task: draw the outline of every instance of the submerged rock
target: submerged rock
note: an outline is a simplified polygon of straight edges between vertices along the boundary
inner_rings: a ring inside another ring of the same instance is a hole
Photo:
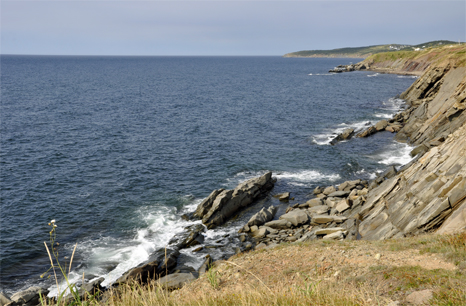
[[[345,140],[351,139],[354,134],[354,128],[348,128],[343,131],[343,132],[339,134],[333,139],[330,142],[331,145],[334,145],[339,142]]]
[[[286,202],[290,199],[290,192],[286,192],[284,193],[279,194],[273,196],[281,201]]]
[[[132,269],[127,272],[115,282],[120,284],[127,283],[134,280],[139,282],[145,284],[160,277],[168,274],[172,269],[176,267],[177,263],[177,259],[180,253],[177,249],[173,249],[163,248],[165,249],[160,249],[154,252],[148,261]]]
[[[168,245],[173,248],[181,249],[194,246],[203,243],[205,238],[202,233],[205,229],[204,225],[200,224],[195,224],[190,226],[185,227],[183,232],[177,234],[169,241]]]

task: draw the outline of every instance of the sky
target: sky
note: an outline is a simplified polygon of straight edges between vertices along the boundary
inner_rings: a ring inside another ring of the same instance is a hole
[[[249,1],[227,1],[223,0],[201,1],[158,1],[154,0],[138,1],[93,0],[77,1],[60,0],[48,1],[0,0],[1,34],[0,54],[73,55],[278,55],[301,50],[324,50],[346,47],[355,47],[382,44],[418,44],[435,40],[466,41],[466,0],[444,0],[430,1],[422,0],[398,1],[394,0],[338,1],[267,1],[263,0]]]

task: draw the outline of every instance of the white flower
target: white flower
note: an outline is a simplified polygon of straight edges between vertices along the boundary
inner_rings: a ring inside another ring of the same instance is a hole
[[[56,220],[54,219],[49,222],[52,223],[52,224],[56,222]]]

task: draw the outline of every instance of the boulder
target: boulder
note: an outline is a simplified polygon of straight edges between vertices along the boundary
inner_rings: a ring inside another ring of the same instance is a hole
[[[340,141],[347,140],[351,138],[354,134],[354,129],[352,128],[348,128],[343,131],[343,132],[339,134],[333,139],[330,142],[331,145],[334,145]]]
[[[313,198],[315,199],[308,200],[306,203],[308,207],[310,207],[319,206],[323,204],[323,202],[321,198]]]
[[[345,238],[347,231],[339,231],[329,234],[325,235],[323,238],[323,239],[328,240],[341,240]]]
[[[326,198],[325,203],[328,207],[333,208],[336,204],[335,200],[333,198],[331,199],[327,199]]]
[[[336,211],[338,211],[340,213],[350,208],[349,201],[346,199],[342,199],[335,207]]]
[[[274,197],[279,199],[281,201],[285,201],[283,202],[289,201],[290,197],[290,192],[287,192],[283,193],[274,195]]]
[[[285,220],[286,220],[290,222],[295,226],[301,225],[306,223],[309,221],[309,217],[307,213],[303,210],[301,210],[297,209],[285,214],[279,217],[281,218],[278,219]]]
[[[174,273],[176,274],[171,274],[158,279],[157,283],[161,285],[162,288],[169,290],[174,290],[182,288],[185,284],[189,283],[195,280],[197,278],[190,273]]]
[[[292,227],[292,223],[290,221],[286,220],[273,220],[275,221],[271,221],[264,224],[265,226],[276,229],[287,229]]]
[[[40,304],[40,295],[45,296],[50,292],[46,289],[38,286],[34,286],[24,290],[16,293],[11,296],[10,299],[13,302],[8,305],[18,305],[35,306],[39,304]]]
[[[312,220],[310,220],[314,223],[323,224],[331,222],[333,222],[333,216],[327,215],[315,215],[317,216],[312,216]]]
[[[352,189],[356,188],[357,185],[361,184],[361,180],[355,180],[353,181],[346,181],[339,185],[338,188],[339,191],[351,191]]]
[[[314,189],[313,194],[314,194],[316,195],[322,193],[324,189],[321,187],[318,186]]]
[[[335,216],[327,215],[323,214],[325,215],[318,215],[312,216],[312,220],[311,221],[312,223],[323,224],[332,222],[341,223],[347,220],[347,217],[341,216]]]
[[[202,218],[202,222],[210,229],[222,224],[226,221],[242,208],[247,206],[264,195],[274,186],[274,181],[272,178],[272,173],[269,172],[259,177],[248,180],[240,184],[233,190],[216,190],[205,200],[200,204],[196,210],[195,216]],[[203,205],[204,201],[208,204]]]
[[[336,191],[331,193],[327,196],[330,197],[347,197],[350,193],[350,191]]]
[[[388,121],[386,120],[382,120],[378,122],[374,125],[374,126],[377,131],[380,131],[385,130],[385,129],[388,125]]]
[[[317,215],[326,214],[328,212],[329,208],[327,205],[322,205],[318,206],[315,206],[308,209],[309,213],[312,215]]]
[[[373,126],[370,127],[357,135],[359,137],[367,137],[377,132],[376,128]]]
[[[302,237],[301,238],[296,241],[298,242],[304,242],[310,240],[316,239],[316,236],[314,232],[309,231],[305,233],[304,233]]]
[[[323,192],[324,195],[328,195],[336,191],[335,187],[333,186],[328,186],[330,187],[326,187]]]
[[[389,126],[384,129],[387,131],[393,133],[395,132],[395,129],[391,126]]]
[[[329,228],[319,229],[315,231],[315,235],[326,235],[341,231],[341,232],[345,231],[345,229],[341,227],[332,227],[334,228]]]
[[[277,207],[271,206],[267,209],[263,208],[257,213],[251,217],[247,224],[250,227],[254,225],[258,225],[259,226],[264,224],[269,221],[271,221],[274,217],[278,209]]]
[[[12,302],[10,298],[6,293],[2,292],[0,292],[0,306],[3,306]]]
[[[270,233],[267,226],[266,228],[265,226],[263,227],[258,228],[258,230],[252,232],[252,236],[255,238],[263,238],[268,234]]]

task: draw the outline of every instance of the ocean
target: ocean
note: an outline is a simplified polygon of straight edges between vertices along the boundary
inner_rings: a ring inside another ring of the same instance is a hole
[[[191,211],[216,188],[235,188],[238,183],[269,171],[278,179],[272,194],[289,191],[297,204],[310,199],[314,187],[337,184],[350,179],[372,179],[389,165],[399,166],[409,161],[410,146],[395,142],[390,132],[379,133],[367,138],[356,138],[333,146],[328,143],[338,133],[350,126],[362,130],[366,125],[391,116],[404,107],[404,101],[396,97],[414,83],[414,77],[361,71],[329,75],[328,70],[340,64],[356,63],[361,59],[347,59],[259,57],[136,57],[23,56],[1,55],[1,234],[0,238],[1,290],[12,293],[36,284],[54,290],[53,281],[39,276],[50,267],[43,241],[49,241],[49,220],[56,219],[60,256],[64,262],[78,243],[70,280],[105,277],[104,285],[108,286],[126,271],[147,259],[152,252],[165,246],[170,238],[195,221],[184,221],[180,215]],[[248,217],[263,205],[282,205],[275,199],[269,199],[244,211],[241,217],[206,233],[206,244],[217,246],[195,254],[189,249],[183,250],[180,260],[197,269],[208,252],[216,260],[234,255],[234,246],[239,243],[236,233]]]

